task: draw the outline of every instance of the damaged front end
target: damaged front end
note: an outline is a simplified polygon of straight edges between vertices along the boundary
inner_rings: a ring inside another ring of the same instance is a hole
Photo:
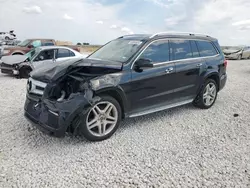
[[[30,78],[27,85],[27,96],[24,109],[25,109],[25,117],[38,127],[42,131],[54,136],[61,137],[65,135],[65,132],[76,135],[80,132],[79,127],[83,123],[82,118],[94,104],[101,99],[94,93],[99,89],[100,89],[104,82],[108,84],[114,84],[119,82],[115,76],[112,76],[113,73],[119,72],[122,68],[115,68],[86,65],[82,66],[78,66],[68,67],[64,74],[59,77],[54,76],[56,79],[51,78],[51,81],[45,84],[41,81]]]

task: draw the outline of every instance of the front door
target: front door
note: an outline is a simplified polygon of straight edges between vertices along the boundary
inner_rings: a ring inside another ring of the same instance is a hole
[[[175,67],[174,63],[169,62],[169,47],[168,40],[159,40],[155,41],[148,46],[138,58],[138,59],[143,58],[150,59],[154,66],[147,68],[141,68],[140,72],[136,68],[136,62],[132,69],[132,80],[130,84],[131,88],[131,92],[128,94],[129,100],[131,103],[131,113],[146,110],[150,108],[156,108],[170,103],[173,96],[174,88]]]
[[[38,68],[42,66],[45,66],[49,64],[54,63],[53,58],[54,60],[55,54],[55,50],[53,49],[49,49],[47,50],[43,50],[36,56],[32,62],[31,62],[34,69]]]

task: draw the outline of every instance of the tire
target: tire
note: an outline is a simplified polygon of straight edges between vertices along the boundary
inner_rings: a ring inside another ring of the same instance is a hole
[[[13,53],[15,54],[11,54],[14,55],[25,55],[21,53]]]
[[[19,78],[28,78],[29,77],[29,73],[32,71],[28,68],[21,68],[19,71]]]
[[[12,40],[7,36],[6,35],[5,40]]]
[[[87,113],[83,114],[80,118],[78,122],[78,128],[77,132],[79,132],[79,134],[84,136],[87,140],[92,141],[101,141],[110,138],[115,132],[119,126],[122,116],[122,111],[120,105],[117,101],[117,100],[110,96],[104,95],[100,96],[101,100],[97,102],[88,109]],[[110,108],[111,110],[109,113],[110,116],[115,116],[116,113],[117,117],[116,120],[111,121],[115,123],[111,124],[107,123],[108,124],[104,125],[106,123],[98,123],[99,122],[104,122],[109,121],[112,119],[107,118],[107,119],[101,115],[100,119],[96,121],[97,123],[90,124],[90,122],[94,121],[95,117],[94,112],[97,112],[96,105],[100,109],[104,110],[105,108],[105,104],[107,103],[111,105],[107,110],[108,112]],[[97,126],[96,126],[91,129],[90,127],[95,125],[93,124],[97,124],[101,126]],[[104,130],[104,126],[107,128],[106,129],[107,133],[103,134]],[[101,135],[98,135],[100,130],[100,127],[102,132]]]
[[[237,59],[237,60],[241,60],[242,58],[242,54],[240,54]]]
[[[211,79],[207,79],[203,85],[201,90],[197,97],[196,98],[193,103],[194,105],[195,106],[202,109],[207,109],[211,108],[214,104],[217,98],[218,90],[218,86],[216,82],[214,81],[216,80]],[[215,86],[215,89],[213,93],[214,94],[213,99],[212,101],[212,94],[209,94],[205,95],[205,94],[207,91],[208,87],[212,87],[210,86]],[[208,99],[205,99],[205,96],[209,96]],[[208,103],[209,97],[211,98],[210,101],[210,103]]]

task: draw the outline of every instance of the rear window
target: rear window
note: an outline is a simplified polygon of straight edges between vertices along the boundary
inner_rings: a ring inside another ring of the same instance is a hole
[[[218,54],[215,48],[211,42],[205,41],[197,41],[198,49],[199,47],[200,56],[202,57],[213,56]]]

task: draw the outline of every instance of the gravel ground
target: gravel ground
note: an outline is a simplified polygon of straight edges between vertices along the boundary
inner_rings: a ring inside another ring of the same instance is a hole
[[[250,187],[250,86],[250,61],[243,60],[241,61],[229,61],[228,72],[229,77],[226,87],[219,94],[216,104],[210,110],[200,110],[189,105],[137,118],[125,120],[115,135],[108,140],[97,143],[87,142],[80,138],[66,137],[62,139],[55,138],[45,135],[29,124],[23,116],[23,108],[25,97],[26,79],[18,80],[4,75],[0,75],[0,160],[0,187],[6,188],[11,187],[128,187]],[[238,113],[238,117],[233,116]]]

